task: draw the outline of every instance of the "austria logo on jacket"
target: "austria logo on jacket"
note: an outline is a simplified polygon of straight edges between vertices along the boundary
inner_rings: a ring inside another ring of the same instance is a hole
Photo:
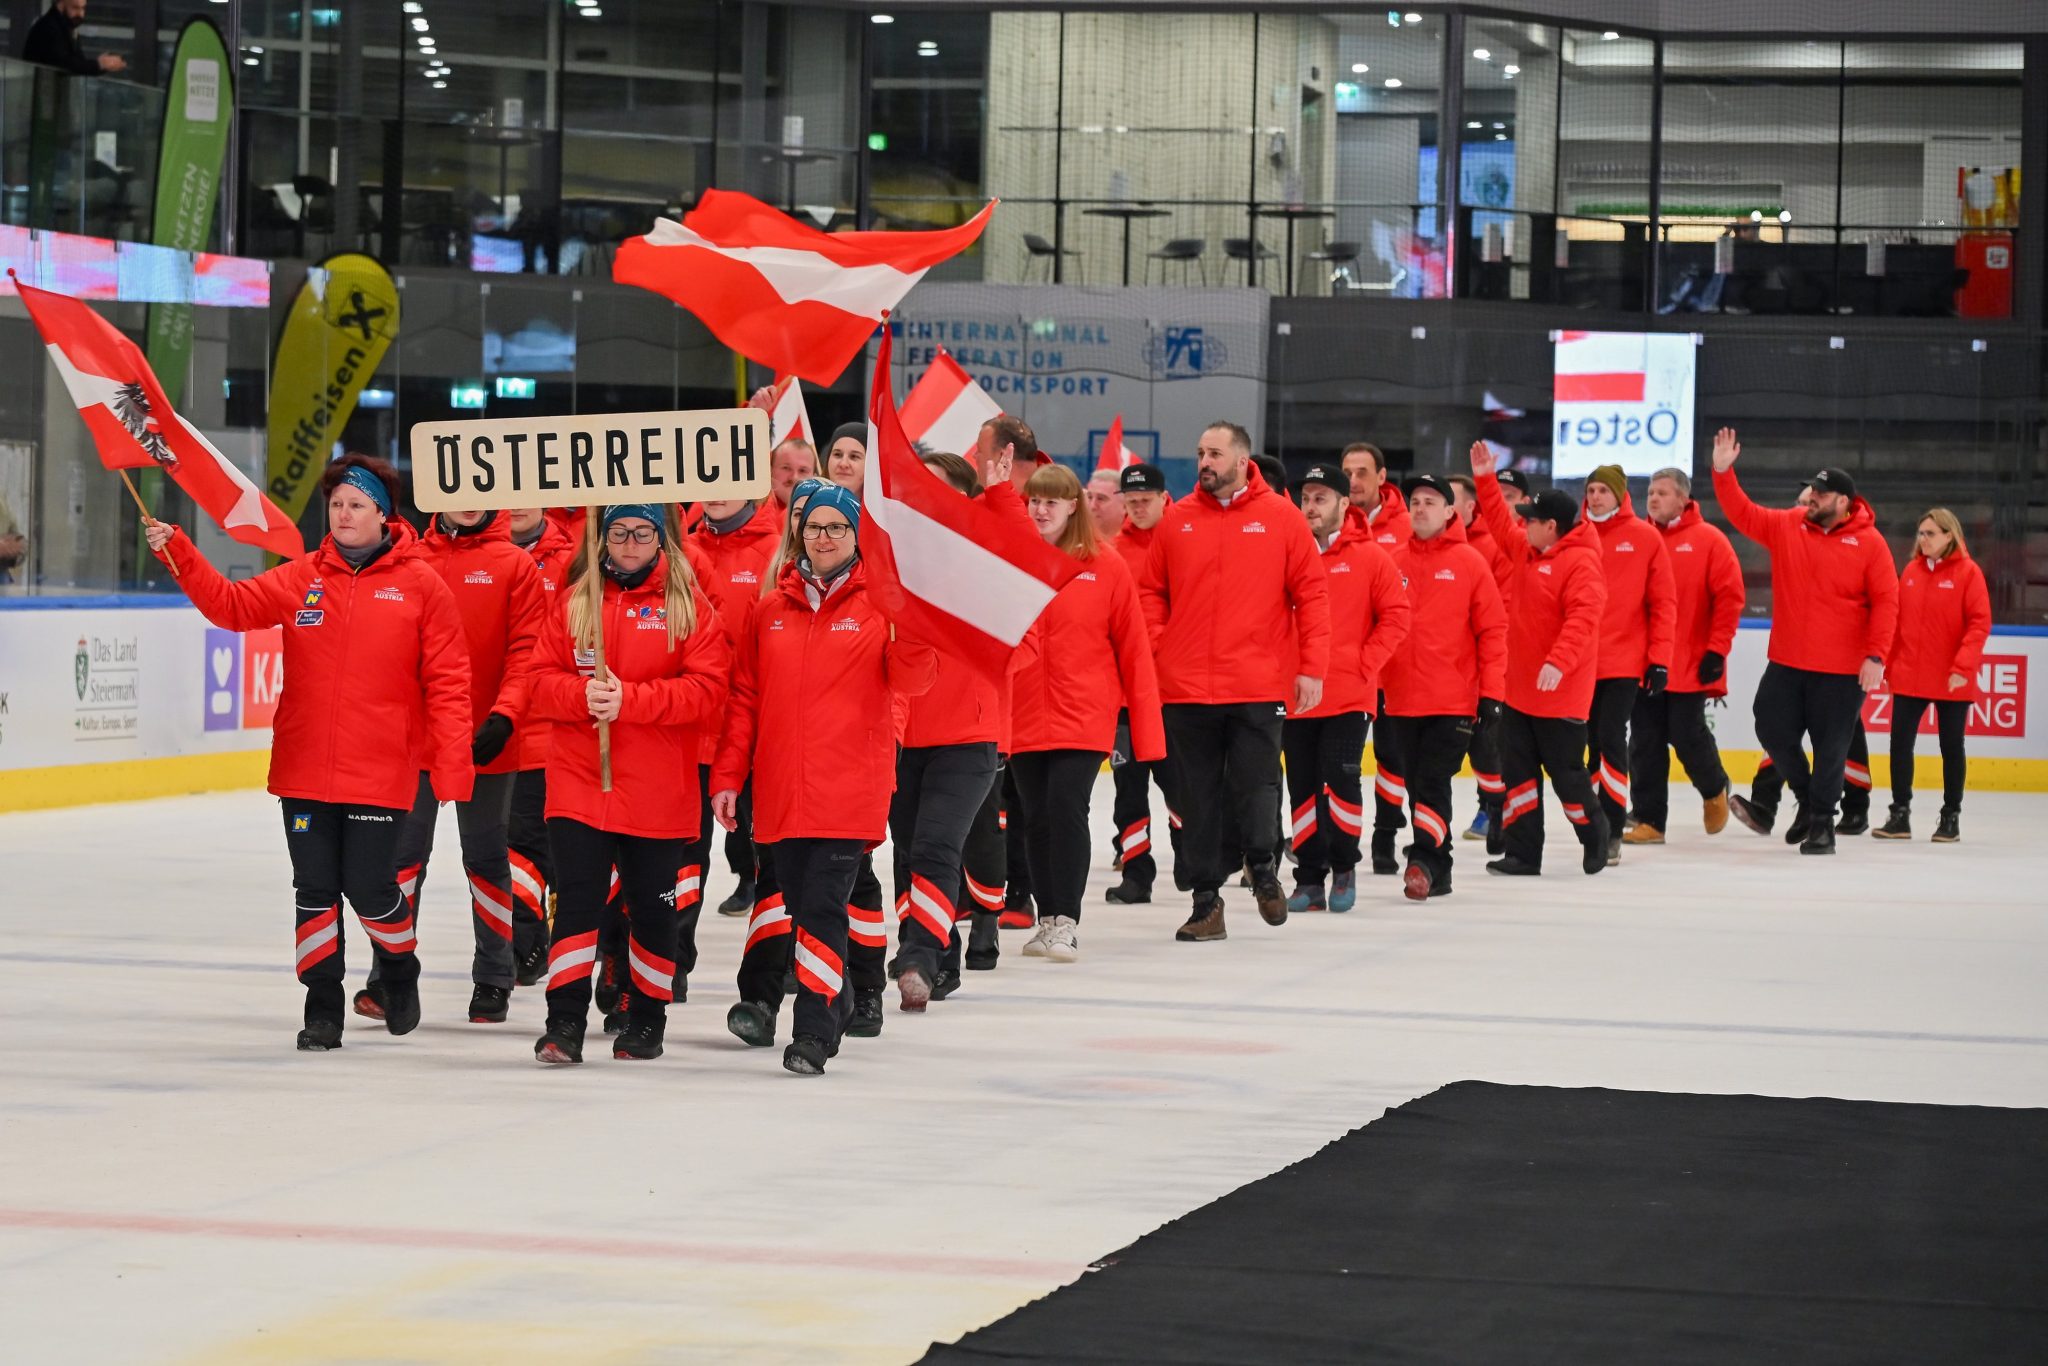
[[[731,575],[730,582],[734,584],[757,585],[760,581],[757,573],[750,569],[739,569]]]
[[[1537,570],[1538,573],[1547,576],[1552,574],[1553,570],[1553,566],[1548,563],[1538,565]]]
[[[1440,581],[1456,581],[1457,576],[1453,570],[1449,568],[1441,568],[1434,572],[1433,579]]]
[[[1860,542],[1856,536],[1852,534],[1843,538],[1842,544],[1849,546],[1859,546]]]
[[[400,602],[405,601],[405,596],[402,590],[390,587],[382,587],[375,590],[373,598],[377,600],[395,601]]]
[[[1075,576],[1077,581],[1086,581],[1093,582],[1097,581],[1097,576],[1091,571],[1085,571]]]
[[[482,570],[474,570],[466,573],[463,580],[466,585],[490,585],[494,583],[494,579],[488,571]]]
[[[1682,542],[1675,547],[1673,553],[1693,553],[1695,549],[1694,544],[1688,541]]]
[[[1631,542],[1626,541],[1616,544],[1613,548],[1616,553],[1624,552],[1633,552],[1635,548]]]
[[[1331,574],[1348,573],[1352,572],[1352,565],[1344,560],[1328,566],[1327,572]]]
[[[857,633],[861,631],[861,623],[855,618],[848,616],[835,621],[830,625],[829,630],[833,632],[849,631]]]
[[[1261,521],[1249,521],[1242,526],[1241,531],[1246,534],[1264,534],[1266,529]]]

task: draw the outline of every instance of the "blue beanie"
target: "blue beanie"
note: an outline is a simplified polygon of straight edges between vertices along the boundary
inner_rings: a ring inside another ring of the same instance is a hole
[[[362,466],[358,465],[347,468],[340,482],[357,489],[370,498],[387,518],[393,515],[393,505],[389,489],[381,478]]]
[[[857,543],[861,517],[860,501],[856,496],[839,485],[810,477],[798,483],[792,491],[790,503],[791,517],[796,521],[799,533],[813,511],[823,507],[834,508],[842,513],[852,527]]]
[[[600,523],[600,533],[607,533],[615,522],[627,518],[640,518],[652,523],[658,536],[664,531],[665,521],[660,505],[643,503],[611,505],[604,510]]]

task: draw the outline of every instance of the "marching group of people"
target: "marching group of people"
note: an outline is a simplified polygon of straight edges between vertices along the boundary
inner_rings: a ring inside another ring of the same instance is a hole
[[[1913,737],[1927,708],[1937,714],[1945,779],[1937,841],[1959,837],[1964,727],[1991,618],[1985,585],[1951,513],[1929,511],[1902,576],[1848,475],[1822,469],[1787,510],[1758,507],[1737,482],[1735,433],[1715,438],[1714,491],[1730,523],[1770,552],[1775,626],[1754,710],[1768,765],[1750,798],[1731,793],[1705,709],[1723,696],[1744,585],[1729,538],[1701,518],[1686,470],[1658,471],[1641,517],[1619,467],[1594,470],[1580,499],[1530,483],[1475,444],[1469,474],[1390,476],[1379,448],[1360,441],[1294,484],[1229,421],[1202,432],[1194,492],[1175,501],[1159,468],[1140,464],[1081,480],[1042,455],[1028,425],[1005,414],[983,425],[973,451],[923,456],[931,473],[1082,563],[999,673],[895,629],[861,562],[866,425],[775,448],[767,499],[591,510],[441,513],[416,535],[388,464],[351,453],[323,472],[329,532],[313,553],[252,579],[229,582],[171,525],[152,522],[147,538],[206,617],[229,630],[283,626],[285,674],[270,763],[294,870],[297,974],[306,991],[301,1050],[338,1048],[349,1009],[403,1035],[420,1022],[416,920],[440,803],[453,801],[474,935],[472,1022],[503,1022],[515,986],[544,986],[543,1063],[579,1063],[593,1002],[621,1060],[660,1056],[669,1004],[687,999],[716,826],[740,887],[716,909],[748,920],[728,1029],[748,1045],[770,1046],[792,995],[786,1069],[817,1075],[846,1038],[878,1035],[892,978],[904,1011],[921,1012],[1001,957],[1000,928],[1030,926],[1025,956],[1075,962],[1091,850],[1090,795],[1105,760],[1113,767],[1115,904],[1150,902],[1158,874],[1149,787],[1163,790],[1175,884],[1193,900],[1178,941],[1225,939],[1224,885],[1242,876],[1263,922],[1356,905],[1362,861],[1417,901],[1451,894],[1457,835],[1451,783],[1469,760],[1480,798],[1467,838],[1485,839],[1492,875],[1542,874],[1546,777],[1593,875],[1667,836],[1669,750],[1701,796],[1709,835],[1735,820],[1768,834],[1784,787],[1796,801],[1789,840],[1824,855],[1854,823],[1862,698],[1888,680],[1896,697],[1888,838],[1908,837]],[[370,940],[371,970],[351,998],[342,953],[344,898]],[[889,838],[892,916],[872,854]],[[1368,819],[1363,755],[1369,732],[1375,759]]]

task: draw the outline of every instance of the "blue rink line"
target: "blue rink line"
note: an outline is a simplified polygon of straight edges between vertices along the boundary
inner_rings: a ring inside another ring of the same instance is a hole
[[[1750,1034],[1778,1037],[2048,1047],[2048,1037],[1955,1034],[1867,1029],[1837,1029],[1751,1024],[1731,1024],[1384,1010],[1354,1007],[1329,1008],[1199,1001],[1135,1001],[1113,998],[1074,998],[1006,995],[989,999],[998,1004],[1060,1009],[1079,1007],[1134,1012],[1178,1011],[1255,1016],[1360,1020],[1393,1023],[1435,1023],[1708,1034],[1713,1035]],[[0,962],[283,975],[288,969],[285,965],[0,951]],[[468,982],[467,973],[422,971],[422,980]]]

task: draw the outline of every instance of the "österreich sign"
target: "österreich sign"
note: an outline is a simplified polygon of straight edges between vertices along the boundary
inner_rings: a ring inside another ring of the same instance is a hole
[[[769,493],[770,416],[757,408],[441,422],[414,425],[409,436],[416,505],[425,512],[533,507],[592,506],[615,503],[757,499]]]

